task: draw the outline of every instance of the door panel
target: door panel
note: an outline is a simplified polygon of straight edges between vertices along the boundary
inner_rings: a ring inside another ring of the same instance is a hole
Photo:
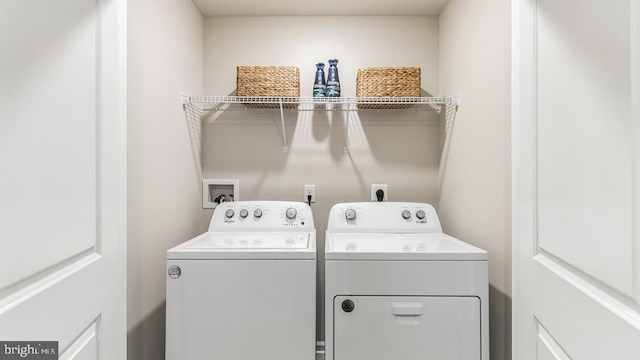
[[[3,310],[2,321],[12,325],[12,334],[3,334],[2,340],[6,340],[8,335],[15,340],[32,338],[42,340],[44,335],[48,340],[53,332],[59,332],[57,338],[50,341],[61,341],[60,350],[63,344],[68,344],[94,321],[98,316],[103,300],[89,294],[92,292],[100,294],[102,291],[99,284],[90,285],[92,280],[100,275],[100,257],[92,255],[56,273],[36,284],[20,292]],[[77,292],[78,286],[90,286],[85,295],[92,301],[78,301],[68,295]]]
[[[633,354],[640,354],[640,327],[637,327],[639,318],[636,310],[637,304],[622,302],[621,298],[612,296],[609,287],[599,287],[585,280],[584,276],[573,272],[544,255],[538,255],[532,268],[535,284],[531,288],[537,302],[533,308],[536,320],[536,326],[543,327],[571,359],[634,359]]]
[[[37,16],[38,22],[23,21],[26,6],[3,6],[2,24],[8,24],[12,28],[2,35],[2,42],[14,56],[1,56],[2,79],[8,78],[11,86],[2,86],[2,95],[10,99],[2,111],[2,130],[0,134],[0,164],[12,175],[1,177],[0,198],[9,200],[0,206],[1,225],[0,239],[14,239],[4,244],[0,257],[0,288],[27,278],[86,250],[95,246],[97,209],[96,196],[96,74],[97,70],[96,47],[96,1],[68,1],[52,16]],[[23,38],[15,33],[26,34]]]
[[[633,293],[632,209],[632,171],[633,167],[630,83],[631,72],[630,41],[630,1],[611,1],[604,12],[600,2],[573,0],[565,1],[539,0],[537,30],[537,138],[538,178],[538,242],[540,247],[602,282],[632,297]],[[575,251],[578,249],[599,249],[599,251]]]
[[[339,360],[365,359],[370,360],[397,359],[409,360],[428,359],[452,360],[465,359],[481,359],[481,338],[480,299],[476,297],[425,297],[403,296],[399,297],[387,296],[336,296],[333,304],[334,326],[334,359]],[[351,312],[343,310],[343,301],[351,301],[354,305]]]
[[[543,328],[541,324],[538,324],[537,352],[539,360],[570,360],[570,359],[548,332]]]
[[[608,2],[604,8],[600,1],[519,0],[514,3],[514,186],[513,203],[514,237],[513,255],[514,283],[514,359],[640,359],[640,239],[639,234],[640,174],[640,129],[638,88],[639,12],[638,0]]]
[[[125,3],[121,0],[64,0],[53,2],[45,0],[0,1],[0,52],[0,74],[3,84],[0,88],[0,200],[0,341],[58,341],[61,359],[124,359],[126,352],[125,272],[126,186],[125,159],[126,123],[125,94],[124,39]]]
[[[98,353],[98,336],[99,320],[93,323],[78,337],[74,341],[60,358],[60,360],[65,360],[72,359],[76,360],[95,359]]]

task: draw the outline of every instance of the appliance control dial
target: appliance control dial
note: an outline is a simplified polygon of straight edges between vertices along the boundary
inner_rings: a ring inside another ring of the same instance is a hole
[[[234,215],[234,211],[231,209],[227,209],[229,210],[226,210],[225,214],[226,218],[232,218]]]
[[[260,209],[255,209],[254,212],[254,217],[257,218],[261,218],[263,214],[262,210]]]
[[[290,220],[294,220],[296,218],[297,214],[297,213],[296,209],[292,208],[288,208],[286,211],[286,218]]]
[[[355,210],[353,209],[347,209],[345,212],[345,217],[348,221],[352,221],[356,219],[357,215]]]
[[[418,210],[416,213],[416,217],[421,220],[423,220],[424,219],[426,215],[424,211],[422,210]]]
[[[246,218],[248,215],[248,211],[245,209],[241,209],[239,215],[242,218]]]
[[[410,219],[411,217],[411,212],[409,210],[406,210],[402,211],[402,217],[406,220]]]

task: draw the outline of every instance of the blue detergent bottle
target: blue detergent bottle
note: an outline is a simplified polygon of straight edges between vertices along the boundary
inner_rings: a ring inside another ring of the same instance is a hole
[[[324,69],[325,65],[324,63],[316,63],[316,69],[317,67],[315,78],[313,90],[313,97],[325,97],[326,93],[327,85],[326,85]]]
[[[339,60],[335,59],[328,60],[329,64],[328,77],[327,81],[326,94],[327,97],[340,97],[340,83],[339,79],[337,65],[338,61]]]

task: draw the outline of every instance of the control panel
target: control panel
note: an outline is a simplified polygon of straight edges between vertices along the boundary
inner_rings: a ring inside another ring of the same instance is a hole
[[[430,204],[405,202],[358,202],[354,203],[343,203],[334,205],[330,212],[327,232],[359,232],[363,233],[372,232],[403,233],[441,233],[442,229],[436,211]]]
[[[236,202],[228,202],[222,203],[215,208],[209,227],[209,231],[255,231],[259,230],[282,231],[290,230],[299,232],[302,231],[313,231],[315,228],[311,209],[307,204],[300,202],[274,201],[240,201]]]

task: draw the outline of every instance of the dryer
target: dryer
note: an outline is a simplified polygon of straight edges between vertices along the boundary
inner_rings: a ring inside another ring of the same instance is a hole
[[[166,360],[232,359],[237,360],[315,360],[316,330],[316,235],[312,212],[307,203],[253,201],[221,203],[215,210],[207,232],[167,251]]]
[[[488,259],[485,251],[443,233],[436,211],[430,204],[416,203],[368,202],[337,204],[331,208],[326,234],[325,255],[325,355],[327,360],[386,360],[391,359],[414,360],[434,359],[443,360],[489,360],[488,317]]]

